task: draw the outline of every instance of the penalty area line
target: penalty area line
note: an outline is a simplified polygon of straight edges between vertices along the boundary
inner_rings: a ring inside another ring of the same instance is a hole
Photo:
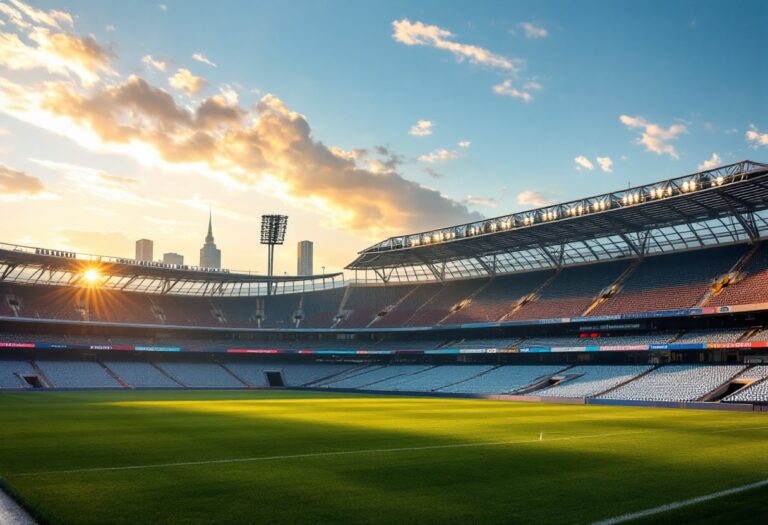
[[[675,502],[633,513],[626,514],[618,516],[605,520],[595,522],[591,525],[615,525],[651,516],[686,507],[706,502],[712,500],[756,489],[761,487],[768,486],[768,479],[753,483],[709,494]]]

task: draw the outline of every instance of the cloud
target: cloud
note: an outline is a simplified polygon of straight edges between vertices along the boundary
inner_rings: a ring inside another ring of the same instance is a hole
[[[579,170],[583,169],[590,170],[594,170],[594,165],[589,159],[584,156],[578,156],[574,158],[575,165],[577,165],[576,169]]]
[[[624,125],[630,128],[643,128],[641,136],[636,141],[637,144],[644,145],[648,151],[658,154],[667,154],[675,159],[679,159],[679,155],[674,146],[668,143],[687,131],[686,125],[680,124],[675,124],[665,128],[657,124],[650,123],[642,117],[633,117],[625,115],[621,115],[620,120]]]
[[[185,68],[179,68],[175,74],[168,79],[170,85],[174,88],[184,92],[191,96],[197,95],[199,92],[207,86],[208,81],[202,77],[196,76],[187,69]]]
[[[418,159],[423,162],[434,163],[441,161],[445,161],[455,159],[459,157],[459,153],[458,152],[441,148],[427,154],[421,155]]]
[[[713,153],[711,157],[698,165],[698,170],[706,170],[713,169],[722,165],[722,160],[717,153]]]
[[[165,4],[161,4],[163,3],[157,5],[160,10],[165,12],[168,11],[168,6]]]
[[[43,11],[32,7],[18,0],[8,0],[12,6],[4,3],[0,3],[0,13],[5,14],[11,23],[21,28],[28,28],[33,24],[42,24],[52,28],[61,29],[61,22],[69,26],[73,26],[73,16],[67,12],[56,10]]]
[[[0,196],[33,196],[44,192],[44,185],[38,178],[28,175],[21,171],[14,170],[3,165],[0,165]]]
[[[218,66],[209,59],[202,53],[198,52],[197,52],[192,55],[193,59],[197,61],[213,67],[217,67]]]
[[[436,179],[443,178],[443,174],[440,173],[431,167],[428,166],[423,168],[423,171],[429,175],[431,177]]]
[[[749,130],[745,133],[745,137],[747,141],[753,143],[754,146],[768,146],[768,133],[761,133],[755,125],[751,124]]]
[[[500,84],[493,86],[493,90],[496,94],[515,98],[519,98],[526,102],[533,100],[533,96],[532,92],[537,91],[541,89],[541,85],[535,81],[528,82],[521,87],[517,87],[513,85],[513,81],[510,79],[506,79]]]
[[[518,25],[524,32],[526,37],[530,39],[535,39],[544,38],[548,36],[548,32],[546,28],[543,27],[530,22],[523,22]]]
[[[108,173],[102,170],[60,162],[31,158],[29,160],[52,171],[63,174],[72,189],[80,194],[85,193],[92,195],[100,201],[110,201],[137,206],[144,206],[165,207],[163,203],[154,199],[144,197],[138,194],[133,190],[141,183],[137,179]]]
[[[420,21],[414,22],[404,18],[393,22],[393,40],[409,46],[421,45],[449,51],[460,61],[467,60],[471,63],[508,70],[517,71],[522,64],[521,60],[504,57],[478,46],[456,42],[454,34],[447,30],[434,25],[427,25]]]
[[[466,149],[470,147],[472,142],[464,140],[466,141],[462,141],[458,142],[458,146],[463,149]]]
[[[410,128],[409,133],[410,135],[420,137],[433,135],[433,131],[434,123],[428,120],[419,120]]]
[[[126,80],[85,89],[64,81],[22,85],[0,78],[0,112],[65,136],[92,150],[123,153],[143,162],[192,175],[199,173],[246,188],[253,188],[266,195],[316,211],[326,217],[334,226],[375,235],[436,227],[448,223],[477,220],[481,215],[469,211],[466,206],[436,191],[404,178],[396,171],[402,158],[379,146],[365,155],[378,161],[386,170],[377,173],[365,166],[365,159],[344,158],[314,138],[307,118],[289,109],[279,98],[271,94],[265,95],[251,111],[229,105],[223,96],[208,97],[193,109],[178,105],[170,93],[135,75]]]
[[[467,205],[493,207],[497,207],[497,201],[493,198],[487,198],[470,195],[467,195],[463,202]]]
[[[540,192],[533,190],[526,190],[521,192],[517,196],[517,203],[521,205],[536,207],[543,207],[552,204],[552,200],[546,197]]]
[[[92,36],[83,37],[61,32],[52,32],[46,27],[33,27],[27,35],[28,40],[24,41],[16,33],[0,32],[0,65],[15,70],[27,70],[44,69],[51,73],[77,76],[86,86],[98,81],[100,73],[109,73],[112,53],[98,44]]]
[[[167,62],[163,60],[153,58],[151,55],[145,55],[141,60],[142,63],[161,72],[165,72],[167,68]]]
[[[110,24],[106,26],[105,29],[108,32],[112,32],[116,31],[116,27],[114,25]]]
[[[609,157],[596,157],[597,162],[603,172],[610,173],[612,172],[613,160]]]

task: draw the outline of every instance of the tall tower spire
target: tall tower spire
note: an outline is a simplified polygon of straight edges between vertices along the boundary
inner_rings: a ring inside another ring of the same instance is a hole
[[[212,229],[212,211],[209,206],[209,218],[208,231],[205,239],[205,243],[200,251],[200,267],[206,268],[221,269],[221,250],[217,248],[214,239]]]
[[[208,243],[212,243],[214,239],[213,237],[212,228],[212,211],[210,205],[209,207],[209,219],[208,232],[206,238],[206,242]]]

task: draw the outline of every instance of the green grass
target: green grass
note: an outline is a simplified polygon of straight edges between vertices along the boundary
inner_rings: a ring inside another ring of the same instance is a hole
[[[586,523],[768,479],[768,414],[498,402],[494,401],[284,392],[172,392],[21,393],[0,395],[0,473],[6,486],[44,521],[55,524],[212,523]],[[768,491],[760,489],[649,519],[649,523],[692,521],[703,523],[766,523]],[[55,471],[352,451],[360,453],[212,464],[71,472]],[[373,451],[405,448],[415,450]]]

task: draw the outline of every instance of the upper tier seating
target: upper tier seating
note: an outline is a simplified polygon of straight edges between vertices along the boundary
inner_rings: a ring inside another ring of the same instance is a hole
[[[419,309],[414,313],[413,317],[406,322],[406,326],[432,326],[440,323],[440,321],[450,314],[452,309],[468,298],[474,293],[490,281],[487,279],[473,279],[469,280],[463,280],[446,283],[440,290]],[[447,324],[452,324],[452,321],[446,321]]]
[[[161,372],[151,364],[147,362],[133,361],[127,361],[105,360],[103,363],[127,384],[132,387],[141,388],[178,388],[179,384],[175,382]]]
[[[720,306],[745,304],[768,303],[768,242],[763,242],[756,252],[741,271],[742,275],[736,283],[722,289],[721,293],[710,298],[706,306]]]
[[[738,328],[734,329],[704,330],[689,331],[676,340],[675,343],[698,343],[719,342],[723,343],[732,342],[736,342],[746,331],[742,328]]]
[[[546,365],[542,366],[532,365],[513,366],[509,365],[496,368],[485,373],[462,382],[441,388],[439,392],[478,394],[507,394],[515,392],[533,384],[539,380],[552,375],[566,367],[562,365]]]
[[[652,371],[638,379],[598,397],[609,399],[652,401],[692,401],[697,400],[731,379],[744,369],[744,365],[666,365]]]
[[[444,325],[475,323],[495,322],[500,320],[510,313],[517,303],[524,297],[530,294],[554,275],[553,269],[544,271],[528,272],[510,275],[495,276],[490,283],[472,298],[470,302],[443,322]]]
[[[362,328],[368,326],[380,312],[398,303],[402,298],[413,290],[414,285],[387,285],[359,286],[351,285],[346,303],[343,308],[348,314],[336,326],[342,328]]]
[[[303,318],[300,324],[300,328],[328,328],[332,326],[334,319],[338,313],[340,304],[345,292],[344,288],[336,288],[334,289],[324,290],[303,294],[301,313],[303,314]]]
[[[15,389],[29,387],[19,376],[22,375],[37,375],[29,361],[10,359],[8,360],[0,360],[0,389],[9,388]]]
[[[97,388],[122,387],[122,385],[109,374],[106,369],[96,362],[90,361],[68,360],[37,360],[36,363],[47,379],[51,382],[53,387],[60,388]]]
[[[582,266],[563,269],[554,280],[546,285],[539,296],[533,301],[528,303],[515,313],[508,317],[509,320],[525,320],[581,316],[585,311],[596,299],[599,293],[613,284],[630,265],[629,261],[619,261],[595,265]]]
[[[382,317],[378,317],[376,321],[371,325],[372,328],[393,327],[397,327],[404,326],[417,310],[434,296],[446,285],[443,283],[429,283],[419,285],[402,300],[388,313]]]
[[[589,316],[595,316],[635,312],[658,311],[688,308],[696,306],[717,278],[727,273],[749,248],[743,244],[674,254],[651,256],[647,257],[634,271],[617,294],[602,303],[590,312]]]
[[[675,334],[671,332],[656,332],[645,334],[620,335],[597,337],[561,336],[540,336],[528,338],[520,343],[520,347],[575,347],[598,346],[630,346],[656,344],[664,344],[670,341]]]
[[[571,398],[590,397],[595,396],[628,381],[648,371],[652,367],[648,365],[630,365],[626,366],[600,365],[592,366],[579,366],[563,371],[563,376],[579,375],[575,379],[566,380],[559,384],[533,392],[528,395],[543,396],[550,396]]]

